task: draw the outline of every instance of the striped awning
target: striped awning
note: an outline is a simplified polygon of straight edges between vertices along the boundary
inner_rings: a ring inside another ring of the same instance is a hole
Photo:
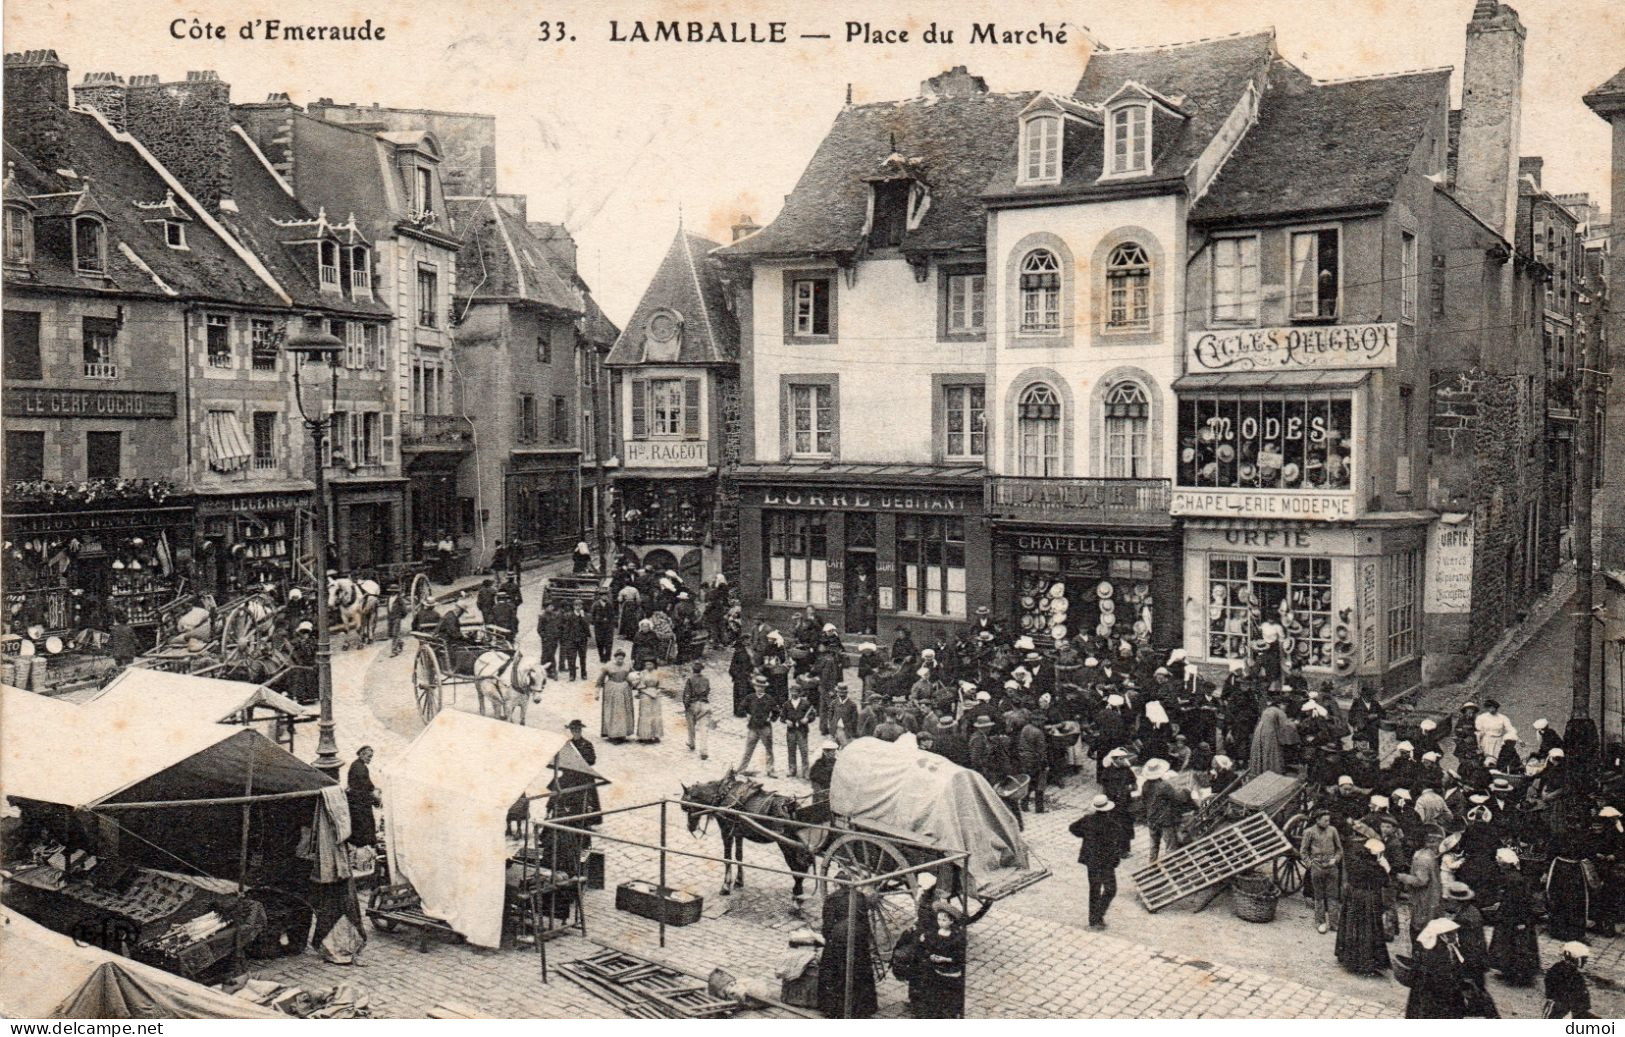
[[[247,467],[252,459],[252,448],[236,415],[225,411],[212,411],[207,415],[204,427],[208,451],[208,461],[211,468],[218,471],[236,471]]]

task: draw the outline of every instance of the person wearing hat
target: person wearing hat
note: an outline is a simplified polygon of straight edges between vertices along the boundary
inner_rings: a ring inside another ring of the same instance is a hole
[[[808,748],[808,738],[810,726],[818,714],[817,707],[809,696],[808,685],[817,686],[813,680],[798,680],[792,688],[788,700],[781,711],[785,726],[785,741],[788,773],[790,777],[806,776],[810,768]]]
[[[1476,894],[1472,887],[1460,881],[1450,881],[1443,888],[1443,906],[1447,917],[1458,925],[1458,947],[1461,957],[1462,978],[1473,987],[1467,997],[1468,1014],[1493,1018],[1499,1017],[1485,983],[1485,976],[1489,968],[1488,948],[1486,943],[1484,918],[1476,903]]]
[[[977,639],[991,641],[1002,640],[1000,627],[992,620],[990,610],[987,605],[976,607],[973,620],[966,628],[963,635],[967,639]],[[980,638],[983,633],[989,634],[988,638]]]
[[[1552,836],[1548,846],[1551,860],[1545,879],[1547,918],[1547,933],[1552,939],[1560,941],[1583,939],[1594,907],[1591,886],[1586,879],[1587,865],[1592,853],[1590,832],[1581,831],[1578,826],[1559,819],[1555,822]]]
[[[1032,800],[1036,813],[1046,813],[1045,790],[1048,782],[1049,764],[1049,741],[1047,735],[1028,710],[1019,710],[1014,725],[1017,729],[1015,751],[1017,772],[1029,775],[1028,797]],[[1027,802],[1024,798],[1021,808],[1026,809]]]
[[[1405,1015],[1407,1019],[1465,1018],[1467,1007],[1464,994],[1463,958],[1459,945],[1459,924],[1448,918],[1440,917],[1432,920],[1416,934],[1412,977]]]
[[[741,637],[735,642],[729,664],[729,674],[732,691],[732,712],[735,717],[743,717],[747,714],[748,703],[752,693],[752,679],[756,674],[755,665],[747,638]]]
[[[752,678],[753,692],[747,706],[747,736],[745,749],[737,770],[749,771],[758,743],[763,747],[767,760],[769,777],[777,777],[774,763],[772,731],[773,722],[779,718],[778,704],[769,693],[769,683],[766,677],[759,674]]]
[[[298,623],[289,644],[290,660],[289,678],[287,683],[289,696],[301,704],[308,705],[317,702],[319,695],[319,687],[316,672],[316,649],[313,624],[306,620]]]
[[[815,795],[827,796],[830,787],[839,749],[839,745],[832,736],[825,736],[820,746],[821,754],[808,770],[807,776],[812,785]]]
[[[1178,827],[1183,815],[1195,807],[1188,791],[1176,787],[1165,780],[1171,771],[1168,761],[1153,757],[1142,767],[1140,797],[1150,838],[1149,862],[1155,865],[1163,849],[1172,850],[1178,847],[1179,840]]]
[[[1114,693],[1107,697],[1106,708],[1100,710],[1095,720],[1096,732],[1092,747],[1097,769],[1105,755],[1112,750],[1126,745],[1130,737],[1129,719],[1126,713],[1126,700],[1120,695]]]
[[[686,720],[688,751],[693,753],[698,745],[701,760],[708,759],[709,730],[712,725],[711,687],[702,662],[696,659],[691,665],[689,675],[685,678],[682,701]]]
[[[821,644],[812,664],[812,672],[816,680],[816,692],[814,696],[819,712],[820,731],[824,734],[834,734],[833,714],[838,696],[836,689],[844,675],[844,648],[838,645],[834,647]]]
[[[963,735],[959,732],[955,721],[951,714],[945,713],[930,724],[934,739],[933,751],[959,766],[968,767],[970,762],[967,742]]]
[[[1386,718],[1386,710],[1367,684],[1362,681],[1357,685],[1348,715],[1348,724],[1354,736],[1365,741],[1374,748],[1380,745],[1380,729],[1381,721]]]
[[[1264,709],[1252,731],[1249,754],[1248,777],[1256,777],[1268,772],[1287,774],[1286,749],[1289,745],[1296,745],[1296,731],[1279,701],[1272,701]]]
[[[354,847],[375,847],[378,840],[374,808],[381,804],[381,797],[370,775],[370,765],[375,751],[369,744],[357,750],[356,756],[347,773],[345,793],[351,820],[351,833],[347,841]]]
[[[910,986],[910,1014],[916,1018],[963,1018],[967,940],[965,920],[957,905],[945,898],[931,903],[932,920],[919,934],[917,978]]]
[[[1546,1003],[1544,1017],[1550,1019],[1572,1018],[1577,1019],[1597,1018],[1592,1013],[1589,991],[1583,971],[1591,955],[1591,950],[1587,944],[1576,940],[1566,942],[1562,945],[1559,958],[1546,972],[1544,984]]]
[[[601,591],[596,595],[589,612],[589,623],[593,640],[601,665],[607,665],[611,657],[616,629],[616,609],[607,591]],[[720,644],[722,640],[718,637],[714,643]]]
[[[575,817],[580,819],[569,822],[572,827],[592,828],[602,824],[601,805],[596,785],[591,778],[565,770],[549,783],[549,789],[555,793],[554,800],[548,804],[548,817]],[[593,742],[584,735],[584,722],[575,718],[566,727],[570,735],[570,744],[585,763],[592,767],[597,761],[596,749]]]
[[[1106,753],[1096,771],[1096,779],[1103,793],[1108,796],[1115,806],[1113,817],[1118,827],[1119,857],[1126,857],[1130,851],[1134,829],[1134,820],[1130,812],[1137,789],[1137,781],[1131,765],[1131,756],[1127,749],[1120,747]]]
[[[971,769],[977,771],[995,788],[1007,775],[999,765],[992,740],[993,735],[998,724],[990,715],[982,714],[976,716],[972,724],[972,732],[969,738],[967,752]]]
[[[860,704],[857,700],[853,688],[844,681],[836,685],[837,700],[832,715],[833,726],[831,732],[842,747],[858,737],[862,720]]]
[[[1384,918],[1384,893],[1389,884],[1390,867],[1383,856],[1386,846],[1379,838],[1368,838],[1362,843],[1353,843],[1344,860],[1345,880],[1334,951],[1336,959],[1345,969],[1359,975],[1377,975],[1390,967]]]
[[[1551,750],[1555,748],[1561,748],[1565,745],[1563,738],[1549,723],[1545,718],[1535,720],[1533,726],[1538,733],[1539,743],[1537,751],[1541,757],[1549,756]]]
[[[1498,897],[1493,936],[1489,945],[1489,963],[1503,981],[1510,986],[1523,987],[1531,985],[1541,969],[1536,926],[1536,903],[1529,879],[1521,872],[1519,855],[1515,849],[1501,847],[1495,851]]]
[[[1417,733],[1413,739],[1415,746],[1415,753],[1418,757],[1429,752],[1442,752],[1442,735],[1437,721],[1431,718],[1425,718],[1419,722]]]
[[[1085,867],[1089,889],[1089,928],[1106,929],[1106,914],[1117,890],[1116,872],[1124,854],[1121,818],[1116,815],[1117,806],[1107,794],[1101,793],[1094,797],[1087,812],[1069,825],[1069,833],[1080,840],[1078,860]]]

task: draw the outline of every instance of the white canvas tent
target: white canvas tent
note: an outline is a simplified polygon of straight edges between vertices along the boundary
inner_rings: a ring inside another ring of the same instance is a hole
[[[475,946],[496,947],[500,944],[508,851],[505,836],[507,811],[520,796],[543,796],[557,769],[599,780],[564,734],[525,727],[454,710],[440,712],[403,754],[380,770],[385,794],[385,828],[391,867],[418,893],[424,913],[443,920]]]
[[[259,709],[294,717],[313,715],[314,711],[263,685],[175,673],[130,666],[101,689],[80,700],[84,707],[101,710],[157,710],[210,723],[237,723],[246,711]]]
[[[0,961],[6,962],[6,981],[0,984],[0,1015],[8,1019],[113,1018],[151,1019],[224,1018],[287,1019],[285,1015],[172,974],[92,946],[82,945],[8,909],[0,908]]]

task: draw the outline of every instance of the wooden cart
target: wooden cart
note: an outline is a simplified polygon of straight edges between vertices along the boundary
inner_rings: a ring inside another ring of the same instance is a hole
[[[484,627],[464,628],[473,640],[465,645],[450,646],[438,636],[423,631],[415,634],[418,645],[413,668],[413,684],[418,713],[426,724],[444,707],[445,688],[452,689],[452,701],[456,701],[457,687],[472,684],[481,679],[473,674],[472,665],[479,655],[494,651],[511,655],[516,650],[509,636]]]

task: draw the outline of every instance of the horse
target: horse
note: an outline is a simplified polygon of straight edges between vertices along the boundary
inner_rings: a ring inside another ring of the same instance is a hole
[[[369,579],[358,580],[348,576],[331,579],[328,586],[328,608],[337,611],[339,620],[337,632],[353,634],[361,644],[370,643],[373,638],[381,591],[377,582]]]
[[[522,665],[520,651],[486,650],[476,656],[471,668],[481,716],[485,716],[488,699],[491,706],[491,714],[496,719],[526,725],[527,704],[539,704],[547,681],[546,672],[538,665]]]
[[[731,768],[724,777],[715,781],[682,786],[682,808],[687,817],[687,826],[691,835],[699,835],[702,820],[715,816],[722,837],[725,863],[721,894],[730,895],[734,886],[745,886],[743,848],[746,840],[763,844],[778,843],[788,870],[795,872],[792,911],[799,916],[804,898],[804,876],[811,872],[815,862],[813,851],[796,836],[798,801],[790,796],[769,791],[756,781],[737,775]],[[717,812],[717,807],[780,819],[787,823],[779,824]]]

